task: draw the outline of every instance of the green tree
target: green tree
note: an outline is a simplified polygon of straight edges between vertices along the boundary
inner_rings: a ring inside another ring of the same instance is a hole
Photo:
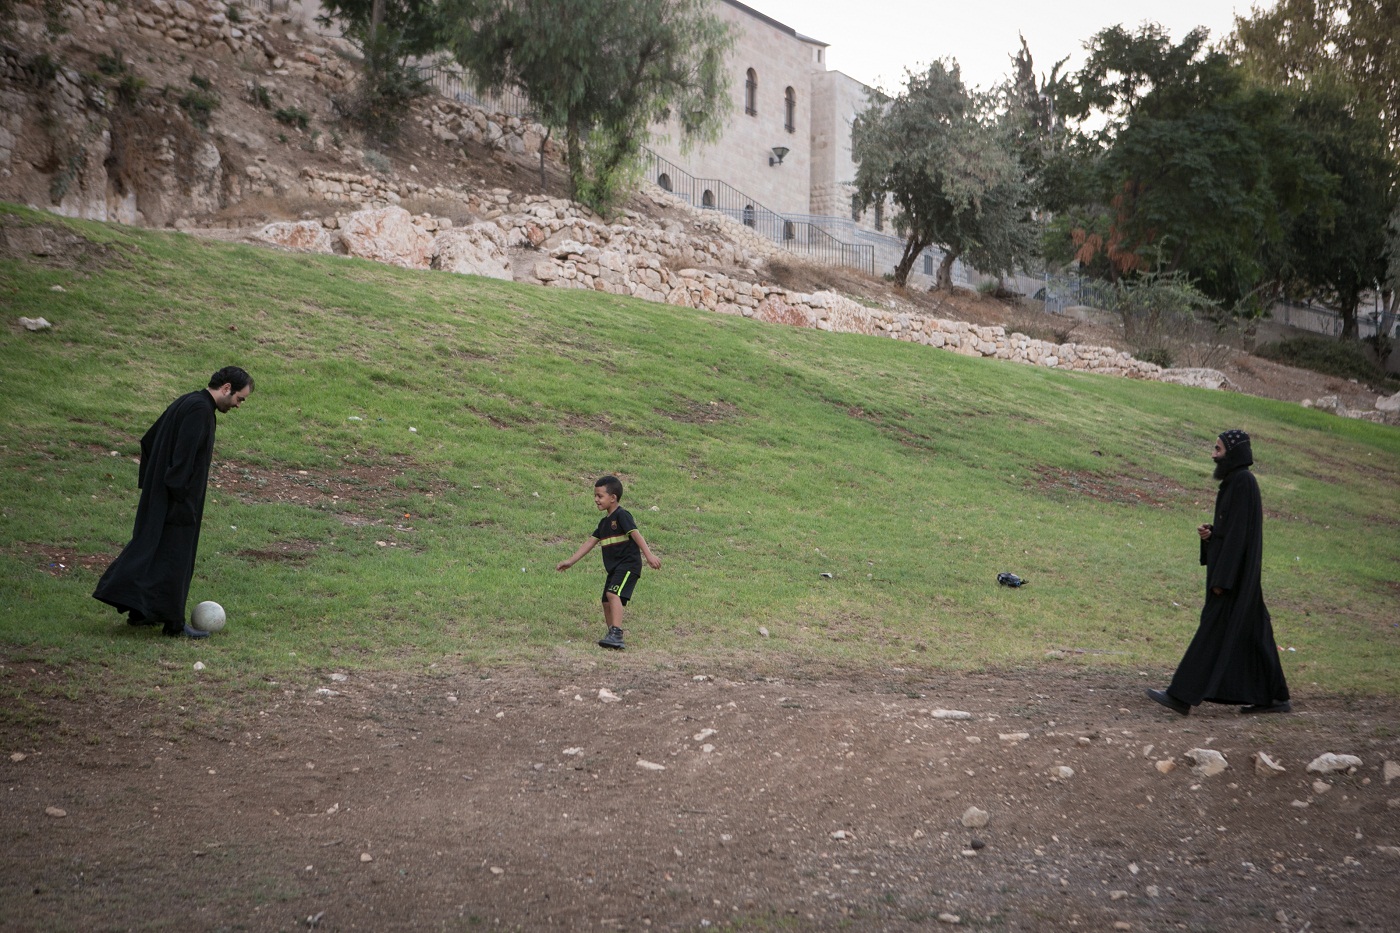
[[[1385,132],[1379,114],[1364,103],[1344,81],[1316,80],[1303,91],[1296,106],[1295,145],[1316,160],[1328,176],[1324,193],[1311,199],[1293,218],[1288,243],[1289,268],[1297,291],[1319,294],[1339,311],[1343,321],[1342,340],[1358,338],[1357,311],[1363,290],[1383,287],[1388,270],[1387,224],[1397,203],[1396,188],[1400,174],[1388,153]]]
[[[1013,121],[994,110],[992,96],[970,93],[962,82],[957,63],[934,62],[925,74],[908,73],[904,90],[890,101],[873,103],[855,119],[852,134],[857,193],[862,209],[890,197],[898,208],[892,222],[906,243],[893,277],[897,286],[903,287],[918,255],[935,244],[945,251],[935,280],[937,288],[950,289],[952,263],[964,257],[983,272],[1002,275],[1029,261],[1035,252],[1036,229],[1031,217],[1031,187],[1024,169],[1013,152]]]
[[[408,103],[426,93],[427,87],[410,61],[443,48],[443,29],[438,0],[324,0],[318,21],[326,26],[337,20],[343,24],[346,36],[363,54],[363,73],[357,95],[348,101],[338,101],[338,105],[345,114],[376,137],[387,140],[394,137]]]
[[[652,127],[676,116],[684,145],[717,139],[728,104],[728,81],[723,61],[733,42],[726,25],[712,13],[706,0],[443,0],[450,24],[449,44],[457,59],[487,91],[516,86],[528,96],[541,122],[552,132],[562,133],[573,196],[606,214],[618,200]]]
[[[1221,51],[1208,49],[1206,30],[1197,29],[1175,44],[1160,26],[1148,24],[1132,35],[1118,26],[1102,31],[1087,44],[1090,56],[1061,103],[1068,118],[1079,123],[1107,120],[1093,137],[1095,198],[1081,206],[1082,225],[1070,227],[1079,260],[1098,263],[1109,279],[1146,270],[1184,274],[1211,298],[1239,312],[1259,313],[1279,283],[1291,218],[1325,185],[1325,176],[1310,155],[1294,146],[1292,112],[1287,95],[1251,82]]]
[[[1393,153],[1400,150],[1400,4],[1393,0],[1280,0],[1267,9],[1254,8],[1248,16],[1237,16],[1235,33],[1228,39],[1228,47],[1254,74],[1273,84],[1303,83],[1325,72],[1346,78],[1382,120]]]

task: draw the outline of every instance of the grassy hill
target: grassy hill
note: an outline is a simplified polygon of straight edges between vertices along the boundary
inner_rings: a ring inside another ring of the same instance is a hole
[[[0,231],[16,242],[43,224],[57,245],[41,260],[0,257],[0,592],[0,649],[12,656],[112,670],[118,682],[147,683],[169,658],[206,658],[212,677],[282,676],[303,669],[599,661],[601,562],[592,555],[565,575],[553,570],[593,529],[592,478],[613,471],[627,483],[625,501],[665,566],[644,575],[629,613],[630,657],[645,663],[793,672],[866,665],[928,669],[1038,664],[1056,650],[1070,663],[1161,671],[1174,665],[1194,628],[1204,587],[1194,530],[1214,501],[1208,451],[1217,430],[1238,426],[1252,432],[1267,515],[1264,584],[1289,677],[1300,692],[1400,691],[1400,431],[1263,399],[972,359],[894,341],[793,329],[593,293],[542,289],[62,220],[0,205]],[[258,387],[245,407],[222,417],[192,600],[215,598],[229,609],[230,627],[204,644],[176,645],[123,623],[88,594],[131,530],[139,436],[168,402],[228,362],[246,366]],[[18,316],[47,317],[54,329],[30,334],[14,325]],[[1032,581],[1020,591],[995,585],[1004,569]]]

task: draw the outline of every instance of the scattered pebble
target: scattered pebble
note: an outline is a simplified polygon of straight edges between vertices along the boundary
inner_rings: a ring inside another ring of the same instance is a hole
[[[201,661],[196,661],[193,665],[193,669],[196,671],[201,671],[205,669],[205,664]]]
[[[664,765],[652,762],[642,759],[638,759],[636,763],[638,767],[648,770],[657,771],[662,771],[666,770]]]
[[[1228,762],[1220,752],[1212,749],[1195,748],[1186,752],[1184,756],[1195,762],[1194,772],[1206,777],[1218,775],[1228,768]]]
[[[961,923],[961,916],[947,912],[943,912],[938,915],[938,920],[943,923],[956,925]]]
[[[45,811],[46,815],[56,818],[65,818],[67,815],[66,811],[60,808],[52,806],[48,806]]]
[[[19,762],[24,760],[28,757],[25,753],[19,752],[15,752],[10,755],[10,760],[13,762]]]
[[[1306,771],[1325,774],[1348,770],[1361,767],[1363,763],[1359,757],[1352,755],[1340,755],[1328,752],[1321,755],[1312,761],[1307,767]]]
[[[972,719],[971,713],[965,711],[942,709],[936,709],[932,711],[931,716],[936,719],[951,720],[968,720]]]
[[[1155,766],[1156,770],[1163,774],[1167,774],[1175,770],[1176,764],[1174,760],[1170,759],[1163,759],[1155,762]]]
[[[966,828],[982,828],[988,825],[990,818],[990,814],[986,811],[971,805],[964,813],[961,818],[962,825]]]
[[[500,875],[504,874],[504,868],[496,866],[490,866],[490,872],[494,875]]]
[[[999,734],[999,739],[1003,741],[1012,742],[1017,742],[1025,740],[1030,737],[1029,733],[1023,732],[1017,732],[1015,733],[1003,733]]]
[[[1266,776],[1272,776],[1285,770],[1283,766],[1266,753],[1260,751],[1253,756],[1255,764],[1255,771]]]
[[[367,863],[373,861],[373,857],[369,852],[365,852],[360,854],[360,861],[363,863]]]
[[[1058,779],[1067,780],[1075,776],[1075,772],[1073,768],[1066,766],[1059,766],[1052,770],[1052,776]]]
[[[1312,784],[1312,789],[1315,794],[1324,794],[1331,790],[1331,785],[1321,780],[1314,780]]]
[[[598,692],[598,699],[603,702],[618,702],[622,699],[616,694],[606,688],[600,688]]]

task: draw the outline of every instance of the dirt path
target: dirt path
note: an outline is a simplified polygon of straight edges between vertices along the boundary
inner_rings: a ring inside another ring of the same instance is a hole
[[[0,929],[152,929],[213,930],[702,929],[922,929],[955,915],[963,927],[1023,930],[1400,930],[1400,780],[1386,787],[1382,762],[1400,758],[1400,702],[1303,696],[1291,717],[1244,717],[1218,706],[1181,720],[1147,702],[1138,673],[869,674],[855,679],[762,678],[655,671],[637,653],[562,674],[469,671],[429,678],[359,673],[253,692],[188,694],[185,707],[92,696],[64,699],[59,673],[21,661],[0,668],[15,701],[4,717]],[[1353,774],[1307,775],[1305,765],[1324,751],[1359,755],[1364,765]],[[1230,768],[1214,778],[1195,775],[1183,754],[1197,746],[1223,752]],[[1288,770],[1271,778],[1256,773],[1250,756],[1264,750]],[[965,828],[961,817],[973,805],[991,815],[985,828]],[[936,718],[938,708],[969,712],[967,720]]]

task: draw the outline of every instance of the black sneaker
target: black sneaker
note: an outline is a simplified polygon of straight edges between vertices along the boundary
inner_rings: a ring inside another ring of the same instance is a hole
[[[1183,716],[1190,714],[1191,706],[1173,697],[1166,690],[1146,689],[1146,695],[1152,700]]]
[[[1246,715],[1280,713],[1291,713],[1291,702],[1287,700],[1283,700],[1268,704],[1260,704],[1248,705],[1241,707],[1240,713]]]
[[[623,630],[615,626],[609,628],[607,635],[596,643],[601,647],[617,650],[624,650],[625,646],[623,640]]]

